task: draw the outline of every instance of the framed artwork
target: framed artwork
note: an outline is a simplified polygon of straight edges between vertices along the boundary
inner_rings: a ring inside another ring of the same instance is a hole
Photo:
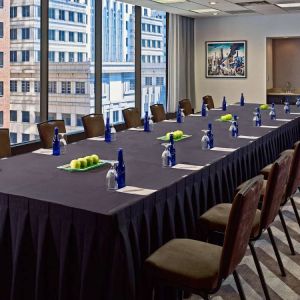
[[[206,42],[206,78],[247,78],[247,41],[213,41],[211,42]]]

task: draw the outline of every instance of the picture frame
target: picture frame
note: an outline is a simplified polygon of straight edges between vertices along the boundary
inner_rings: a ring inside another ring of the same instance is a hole
[[[234,40],[232,41],[206,41],[206,78],[229,78],[242,79],[247,78],[247,40]]]

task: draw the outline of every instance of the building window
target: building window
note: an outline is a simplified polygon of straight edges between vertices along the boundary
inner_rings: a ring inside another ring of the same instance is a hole
[[[74,62],[74,52],[69,52],[69,62]]]
[[[83,13],[77,13],[77,21],[80,23],[84,23],[84,20]]]
[[[55,30],[50,30],[48,31],[49,33],[48,32],[49,37],[49,40],[55,40]]]
[[[35,62],[40,62],[40,51],[38,50],[39,51],[35,51]]]
[[[48,113],[48,120],[56,120],[56,113]]]
[[[15,110],[10,110],[10,121],[13,122],[17,122],[17,111]]]
[[[23,40],[28,39],[30,39],[30,29],[28,28],[22,28],[22,38]]]
[[[69,40],[70,42],[74,42],[74,32],[69,32]]]
[[[62,118],[64,121],[66,126],[71,126],[71,114],[62,114]]]
[[[17,133],[11,132],[10,133],[10,143],[12,144],[16,144],[17,142]]]
[[[22,137],[22,142],[25,143],[25,142],[29,142],[30,136],[29,134],[24,134],[23,132]]]
[[[17,8],[15,5],[14,7],[10,7],[10,18],[16,18],[17,16]]]
[[[161,42],[159,41],[157,41],[157,47],[160,48],[161,48]]]
[[[135,80],[131,79],[130,81],[129,79],[129,89],[131,90],[135,90]]]
[[[152,85],[152,77],[145,77],[145,85]]]
[[[65,20],[65,11],[63,10],[59,10],[59,20]]]
[[[159,33],[161,33],[161,26],[157,26],[158,32]]]
[[[60,84],[62,84],[61,87],[61,93],[64,94],[71,94],[71,82],[67,81],[64,81]]]
[[[17,62],[17,51],[10,51],[10,62]]]
[[[78,42],[83,43],[83,33],[78,33]]]
[[[27,6],[22,6],[22,17],[30,17],[30,6],[26,5]]]
[[[154,25],[152,25],[152,32],[154,32],[155,34],[156,30],[156,26]]]
[[[83,126],[82,121],[82,119],[83,115],[76,115],[76,126],[78,127],[82,127]]]
[[[146,40],[144,39],[142,39],[142,47],[146,47]]]
[[[119,122],[119,111],[113,111],[113,122],[115,123]]]
[[[55,9],[53,8],[49,8],[49,12],[48,12],[50,20],[51,19],[55,19]]]
[[[156,77],[156,85],[159,86],[163,86],[164,84],[164,77]]]
[[[74,22],[74,12],[69,11],[69,20],[70,22]]]
[[[146,29],[145,23],[143,23],[142,26],[142,31],[145,31]]]
[[[30,54],[29,50],[23,50],[22,53],[22,62],[29,62]]]
[[[76,82],[76,86],[75,91],[76,94],[85,94],[85,83],[83,82]]]
[[[60,30],[59,33],[59,41],[65,41],[65,32]]]
[[[4,88],[3,81],[0,81],[0,97],[3,97],[4,93]]]
[[[59,62],[65,62],[65,53],[63,52],[59,52]]]
[[[10,92],[17,92],[17,81],[15,80],[11,80],[10,83]]]
[[[40,123],[40,112],[35,112],[35,121],[33,122],[37,123]]]
[[[57,92],[57,82],[55,81],[52,81],[48,82],[48,92],[54,94],[58,93]]]
[[[4,121],[3,120],[3,111],[0,111],[0,126],[3,126]]]
[[[152,40],[152,48],[156,48],[156,41],[154,40]]]
[[[30,82],[28,81],[22,81],[22,91],[23,93],[27,93],[30,92]]]
[[[78,52],[78,62],[83,62],[83,53],[82,52]]]
[[[3,68],[4,62],[4,56],[3,52],[0,52],[0,68]]]
[[[3,38],[4,33],[3,32],[3,22],[0,22],[0,38]]]
[[[48,54],[49,62],[55,62],[55,52],[53,51],[49,51]]]
[[[13,28],[15,29],[10,29],[10,39],[12,40],[16,40],[17,38],[17,29]]]
[[[40,93],[40,81],[34,81],[34,92],[36,93]]]
[[[4,5],[3,1],[4,0],[0,0],[0,8],[3,8],[3,3]]]

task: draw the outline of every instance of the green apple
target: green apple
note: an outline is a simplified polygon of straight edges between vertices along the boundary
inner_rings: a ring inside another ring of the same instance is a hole
[[[179,137],[179,135],[178,130],[177,130],[173,132],[173,135],[174,139],[178,139]]]
[[[87,157],[83,157],[86,159],[87,163],[87,165],[88,167],[93,165],[93,158],[90,156],[85,156]]]
[[[90,156],[92,158],[93,164],[98,164],[100,160],[99,156],[96,154],[94,154]]]
[[[226,115],[222,115],[224,116],[221,116],[220,120],[221,118],[221,121],[226,121],[227,119],[226,120]]]
[[[76,160],[72,160],[70,163],[70,167],[73,169],[79,169],[80,167],[80,162],[79,161],[75,159]]]
[[[232,115],[231,114],[227,114],[226,117],[226,119],[229,120],[227,121],[232,120]]]
[[[87,160],[84,158],[79,158],[78,160],[80,164],[80,168],[83,169],[87,167]]]
[[[267,110],[269,108],[268,104],[262,104],[261,106],[260,104],[260,109],[263,110]]]
[[[167,132],[165,136],[168,141],[170,138],[170,134],[173,132],[168,132],[168,134]]]
[[[182,130],[178,130],[177,133],[178,131],[178,138],[182,138],[184,133],[183,132]]]

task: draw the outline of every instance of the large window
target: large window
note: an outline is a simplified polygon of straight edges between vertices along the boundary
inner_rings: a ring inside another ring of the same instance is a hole
[[[115,115],[113,111],[120,111],[124,109],[135,105],[135,11],[133,5],[113,0],[103,1],[102,36],[102,99],[103,113],[105,116],[109,115],[111,121],[122,122],[122,114],[120,113],[120,118]]]
[[[150,107],[152,104],[161,103],[166,107],[166,13],[161,11],[154,10],[146,8],[142,8],[142,33],[141,70],[142,76],[141,80],[142,84],[142,116],[145,111],[150,111]]]

